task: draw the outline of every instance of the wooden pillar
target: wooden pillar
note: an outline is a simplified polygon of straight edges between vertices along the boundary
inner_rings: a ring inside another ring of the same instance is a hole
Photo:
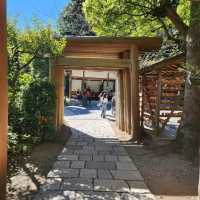
[[[161,94],[161,75],[159,72],[158,76],[157,85],[157,92],[156,97],[157,95],[156,101],[156,105],[155,120],[155,130],[157,135],[159,135],[160,131],[159,121],[160,117],[160,110]]]
[[[131,98],[130,81],[130,75],[129,70],[124,70],[124,106],[125,104],[124,109],[124,116],[125,130],[127,134],[131,134],[131,111],[130,113],[131,109]]]
[[[130,52],[130,56],[131,64],[130,68],[131,86],[131,128],[132,136],[133,140],[139,140],[140,136],[140,129],[139,110],[139,64],[138,59],[139,55],[139,51],[137,47],[138,46],[132,45]]]
[[[6,183],[7,163],[7,139],[8,119],[8,94],[7,73],[7,52],[6,48],[7,44],[6,39],[6,2],[5,0],[1,0],[0,3],[0,198],[1,200],[5,200],[6,198]]]
[[[123,131],[124,129],[124,104],[123,106],[124,102],[123,100],[124,96],[123,83],[123,73],[121,69],[118,73],[118,77],[117,86],[118,84],[117,91],[117,115],[116,113],[117,119],[117,127],[121,130]]]
[[[54,84],[55,84],[56,94],[56,105],[55,122],[55,126],[58,132],[63,124],[64,108],[64,69],[60,68],[58,68],[54,67],[53,72],[53,76],[52,76]]]

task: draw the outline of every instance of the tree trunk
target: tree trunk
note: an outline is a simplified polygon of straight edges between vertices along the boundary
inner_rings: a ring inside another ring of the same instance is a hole
[[[192,1],[191,4],[191,19],[190,26],[187,37],[187,46],[186,63],[186,67],[188,72],[187,76],[185,89],[184,108],[184,116],[183,121],[180,127],[177,138],[178,144],[180,144],[182,149],[185,156],[189,158],[193,158],[198,155],[199,138],[200,130],[200,85],[197,80],[199,79],[200,71],[200,16],[199,18],[200,10],[200,2]]]

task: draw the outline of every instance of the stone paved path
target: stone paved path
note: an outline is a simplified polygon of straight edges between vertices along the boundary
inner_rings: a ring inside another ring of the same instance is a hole
[[[65,111],[68,126],[70,126],[73,134],[58,157],[54,165],[53,169],[49,172],[47,181],[41,188],[40,193],[36,196],[35,200],[104,200],[135,200],[139,199],[144,200],[152,200],[155,198],[145,184],[143,178],[123,147],[117,139],[108,119],[101,119],[97,110],[92,106],[90,110],[82,107],[73,107],[68,107]],[[75,112],[78,115],[74,115]]]

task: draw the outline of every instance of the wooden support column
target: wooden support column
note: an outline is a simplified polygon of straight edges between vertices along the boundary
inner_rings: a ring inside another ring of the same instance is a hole
[[[124,99],[124,129],[127,134],[130,134],[131,132],[131,117],[130,113],[131,105],[130,92],[131,94],[130,85],[130,77],[129,70],[123,70],[123,84],[124,96],[123,101]]]
[[[7,163],[7,144],[8,114],[8,93],[7,72],[7,52],[6,48],[7,44],[6,39],[6,10],[6,2],[5,0],[1,0],[0,3],[0,198],[1,200],[5,200],[6,198],[6,183]]]
[[[156,102],[156,106],[155,121],[155,131],[158,136],[160,132],[159,120],[160,118],[160,110],[161,94],[161,75],[159,72],[158,76],[157,85],[157,92],[156,97],[157,95]]]
[[[53,72],[53,76],[52,74],[53,81],[55,85],[56,93],[56,105],[55,122],[55,127],[58,132],[63,124],[64,108],[64,70],[61,68],[57,68],[57,70],[54,66]]]
[[[132,139],[135,140],[139,140],[140,136],[140,132],[139,107],[139,64],[138,59],[139,55],[139,51],[137,47],[138,46],[132,45],[130,52],[131,67],[130,68],[131,87],[131,125]]]
[[[117,115],[116,113],[117,119],[117,127],[121,130],[123,131],[124,129],[124,108],[123,104],[124,102],[123,100],[124,96],[123,92],[124,94],[123,87],[123,73],[121,69],[119,72],[118,70],[118,78],[117,85],[118,83],[117,94]]]

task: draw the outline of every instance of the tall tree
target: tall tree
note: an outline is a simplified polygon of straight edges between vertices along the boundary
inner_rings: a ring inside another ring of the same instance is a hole
[[[97,34],[102,35],[122,35],[145,36],[156,35],[159,30],[163,30],[169,39],[176,41],[178,39],[172,34],[171,30],[175,28],[179,32],[182,41],[186,43],[187,56],[186,68],[188,72],[186,83],[184,103],[184,117],[179,132],[178,140],[186,156],[193,156],[197,154],[199,144],[200,124],[198,122],[200,118],[200,90],[198,80],[200,73],[200,1],[174,0],[140,0],[142,1],[130,0],[86,0],[83,7],[87,20]]]
[[[63,36],[71,35],[78,36],[86,36],[95,35],[93,31],[92,32],[88,24],[85,19],[82,9],[82,5],[84,0],[72,0],[63,10],[60,15],[58,22],[58,26],[60,34]]]

